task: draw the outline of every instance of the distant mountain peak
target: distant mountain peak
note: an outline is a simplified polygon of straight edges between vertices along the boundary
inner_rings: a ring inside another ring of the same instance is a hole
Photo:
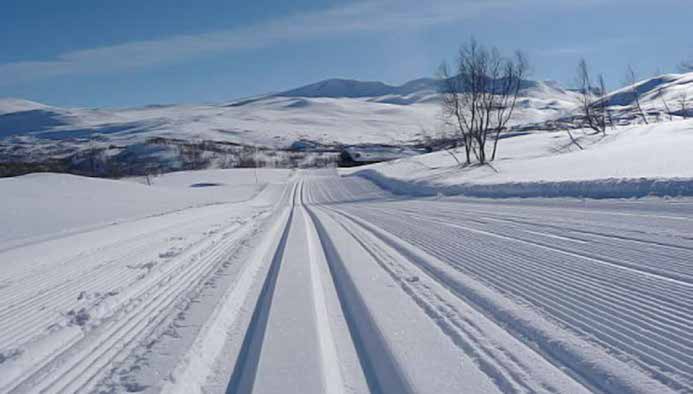
[[[414,95],[424,99],[438,92],[440,80],[432,78],[421,78],[409,81],[400,85],[392,85],[377,81],[362,81],[336,78],[325,80],[272,95],[276,97],[338,98],[364,98],[373,99],[385,96],[409,96]],[[532,96],[549,93],[553,95],[567,93],[557,81],[545,81],[523,80],[521,86],[523,93]]]
[[[347,98],[364,98],[377,97],[391,95],[406,95],[419,92],[425,90],[435,91],[437,82],[433,79],[427,78],[418,79],[396,86],[377,81],[363,81],[337,78],[335,79],[329,79],[276,94],[275,96],[286,97],[308,97]]]
[[[2,98],[0,96],[0,115],[10,113],[43,109],[50,108],[50,106],[40,103],[28,100],[16,98],[12,98],[8,97]]]

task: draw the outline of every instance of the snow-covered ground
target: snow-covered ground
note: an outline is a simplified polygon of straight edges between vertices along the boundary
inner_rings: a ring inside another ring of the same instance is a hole
[[[541,393],[685,393],[693,387],[693,308],[688,300],[693,299],[693,202],[686,199],[613,200],[412,198],[397,197],[360,177],[339,177],[334,170],[292,172],[263,170],[257,187],[252,169],[170,174],[144,186],[139,179],[102,184],[93,179],[49,174],[18,178],[25,191],[42,190],[47,209],[36,199],[2,223],[4,231],[23,222],[38,223],[4,241],[0,256],[0,392],[355,393],[456,393],[467,390],[482,393],[536,392]],[[91,195],[111,214],[93,217]],[[122,200],[127,194],[144,200],[141,209]],[[62,222],[81,230],[67,233],[50,223]],[[148,205],[148,199],[161,199],[162,206]],[[67,217],[81,215],[87,219],[70,222]]]
[[[19,177],[0,179],[0,193],[3,197],[3,205],[0,211],[0,251],[14,244],[82,231],[90,228],[101,227],[200,206],[246,201],[251,199],[267,188],[275,189],[277,184],[283,184],[291,174],[291,170],[257,170],[257,184],[254,170],[239,169],[232,171],[210,170],[205,171],[173,173],[149,179],[152,186],[147,186],[145,179],[115,180],[82,177],[65,174],[37,173]]]
[[[693,120],[677,120],[646,125],[621,126],[608,130],[606,136],[594,135],[592,131],[571,131],[584,150],[571,143],[567,131],[537,132],[504,139],[499,143],[499,158],[488,166],[472,166],[461,169],[451,154],[446,151],[343,171],[365,176],[385,187],[401,193],[433,195],[440,193],[504,197],[520,196],[627,197],[640,197],[651,194],[662,195],[693,195]],[[464,161],[464,152],[462,147],[455,154]]]
[[[281,170],[259,170],[257,185],[254,170],[181,172],[154,178],[151,186],[139,184],[144,180],[112,181],[57,174],[39,174],[1,180],[0,185],[4,198],[0,224],[0,291],[2,323],[0,329],[0,392],[75,392],[95,385],[114,372],[113,368],[172,332],[175,320],[199,297],[204,297],[203,290],[225,280],[224,276],[239,268],[238,264],[228,267],[234,257],[241,258],[268,217],[272,216],[292,172]],[[127,382],[127,375],[119,372],[117,391],[134,390]],[[178,358],[186,348],[172,346],[167,352]],[[200,325],[206,316],[198,307],[194,313],[202,313]],[[99,387],[107,387],[112,383],[102,382]],[[164,360],[156,366],[166,368]]]

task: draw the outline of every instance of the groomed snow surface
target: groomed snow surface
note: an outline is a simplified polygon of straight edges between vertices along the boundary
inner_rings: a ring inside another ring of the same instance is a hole
[[[54,174],[39,174],[0,181],[4,202],[0,229],[0,392],[333,393],[684,393],[693,391],[693,201],[687,198],[630,200],[415,198],[394,195],[362,177],[339,177],[335,171],[257,171],[245,169],[170,174],[150,180],[108,181]]]

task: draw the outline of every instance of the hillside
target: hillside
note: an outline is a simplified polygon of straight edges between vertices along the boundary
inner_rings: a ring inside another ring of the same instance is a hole
[[[129,174],[146,167],[164,171],[210,167],[251,166],[256,162],[258,149],[263,152],[262,161],[271,166],[279,162],[304,163],[333,160],[323,154],[305,157],[276,152],[308,144],[319,149],[351,144],[391,144],[414,143],[439,136],[445,128],[441,118],[435,80],[422,78],[397,86],[382,83],[332,79],[276,94],[218,104],[153,106],[113,109],[59,108],[19,99],[0,99],[0,163],[12,163],[3,173],[10,174],[49,170],[108,175]],[[511,126],[522,126],[526,130],[540,129],[545,122],[571,116],[576,109],[577,93],[548,81],[523,81],[521,94]],[[685,115],[678,102],[684,93],[693,98],[693,74],[665,75],[638,83],[635,88],[640,92],[642,105],[652,120]],[[626,87],[606,97],[616,120],[621,124],[638,123],[640,119],[634,115],[632,87]],[[665,101],[671,109],[666,112]]]
[[[324,143],[391,143],[422,138],[422,130],[439,130],[439,109],[437,104],[436,81],[432,79],[418,79],[396,87],[379,82],[365,82],[333,79],[277,94],[223,104],[204,105],[149,106],[139,108],[109,109],[57,108],[15,99],[0,100],[0,138],[29,138],[57,141],[94,139],[116,144],[139,142],[152,137],[210,140],[277,147],[289,147],[294,141],[303,139]],[[574,105],[575,95],[550,83],[527,81],[523,89],[516,122],[550,119],[570,109]]]
[[[624,120],[632,120],[638,116],[635,115],[636,97],[640,99],[640,104],[649,120],[656,120],[660,118],[667,118],[670,114],[676,117],[693,116],[693,72],[684,74],[667,74],[644,80],[633,85],[622,88],[611,93],[604,98],[615,113]]]
[[[486,166],[460,167],[449,152],[440,152],[343,171],[365,177],[388,189],[402,194],[425,195],[463,195],[481,197],[639,197],[650,195],[683,196],[693,195],[693,157],[690,153],[693,145],[693,119],[625,126],[608,131],[606,136],[578,130],[573,132],[584,150],[572,144],[566,131],[545,131],[504,139],[500,146],[501,158]]]

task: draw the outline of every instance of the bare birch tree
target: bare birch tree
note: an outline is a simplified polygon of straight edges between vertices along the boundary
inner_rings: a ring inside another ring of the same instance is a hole
[[[602,74],[598,78],[598,86],[594,87],[590,74],[589,67],[583,58],[578,64],[577,73],[577,80],[578,90],[580,94],[580,108],[579,106],[581,120],[584,126],[588,127],[598,133],[606,134],[606,129],[609,115],[607,112],[608,101],[603,97],[606,95],[606,87]]]
[[[445,63],[440,69],[442,105],[443,113],[449,124],[454,127],[459,138],[465,147],[466,163],[470,165],[473,155],[482,165],[496,158],[501,133],[506,129],[515,109],[522,82],[528,71],[528,63],[525,56],[519,50],[510,58],[504,56],[495,48],[488,49],[473,39],[460,48],[453,73]],[[491,151],[488,152],[488,141],[492,141]]]
[[[472,139],[467,120],[463,113],[461,98],[463,88],[461,79],[451,75],[447,64],[443,64],[440,68],[439,73],[441,80],[440,92],[442,97],[441,103],[443,111],[443,115],[447,122],[455,131],[456,141],[453,149],[458,147],[461,143],[465,149],[465,164],[471,164]],[[449,153],[457,160],[453,152],[448,150]]]
[[[638,82],[635,71],[631,65],[628,65],[626,72],[626,82],[631,88],[631,92],[633,95],[635,106],[635,108],[640,115],[642,119],[645,124],[649,124],[647,117],[641,105],[640,98],[640,93],[636,84]]]
[[[683,118],[686,119],[688,118],[688,97],[686,92],[685,92],[680,96],[679,100],[679,104],[681,109],[681,113]]]
[[[664,97],[664,92],[663,88],[660,87],[657,94],[660,98],[664,106],[666,112],[670,121],[674,120],[673,119],[673,114],[668,104],[668,103]]]

